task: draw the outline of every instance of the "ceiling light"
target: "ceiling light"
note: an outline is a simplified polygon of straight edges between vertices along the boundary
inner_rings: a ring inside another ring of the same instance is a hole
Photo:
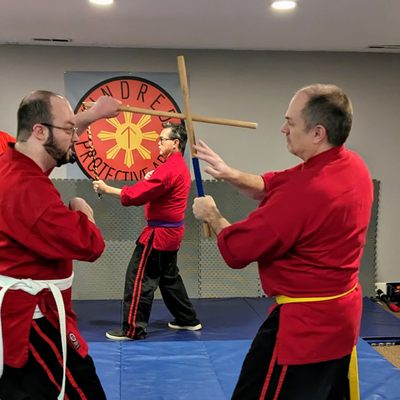
[[[289,10],[294,9],[297,5],[296,1],[292,0],[284,0],[286,1],[281,0],[277,0],[272,2],[271,7],[276,10]]]
[[[113,4],[114,0],[89,0],[90,2],[90,3],[98,5],[109,5]]]

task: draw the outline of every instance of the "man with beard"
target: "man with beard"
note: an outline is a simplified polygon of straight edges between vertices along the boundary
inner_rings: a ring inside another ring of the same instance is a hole
[[[78,136],[88,124],[100,118],[109,118],[117,115],[119,102],[109,97],[101,97],[89,111],[75,115],[66,99],[54,93],[46,91],[36,91],[23,98],[18,111],[17,143],[10,145],[0,160],[0,304],[1,315],[0,344],[0,398],[11,400],[30,398],[38,400],[63,398],[76,399],[105,399],[105,395],[97,375],[85,341],[80,335],[71,301],[71,288],[73,276],[72,259],[95,261],[104,250],[104,240],[96,225],[91,207],[81,198],[70,199],[69,207],[65,206],[48,176],[53,168],[75,160],[73,146],[78,140]]]

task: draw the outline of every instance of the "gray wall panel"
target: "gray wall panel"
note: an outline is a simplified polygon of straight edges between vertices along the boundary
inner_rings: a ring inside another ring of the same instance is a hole
[[[74,262],[74,269],[73,298],[82,300],[113,299],[121,299],[123,295],[124,284],[126,269],[134,249],[134,241],[113,241],[107,240],[106,247],[102,255],[96,262],[92,263],[77,261]]]
[[[379,205],[380,182],[376,180],[373,180],[374,186],[374,201],[371,213],[371,219],[367,234],[367,241],[364,250],[360,269],[359,278],[362,288],[364,296],[375,296],[375,284],[377,280],[376,261],[377,256],[376,251],[378,219]]]

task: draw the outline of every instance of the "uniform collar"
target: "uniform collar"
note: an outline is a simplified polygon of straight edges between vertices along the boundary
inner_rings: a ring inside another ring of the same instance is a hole
[[[37,169],[43,174],[47,176],[49,176],[53,169],[54,168],[52,168],[47,171],[43,172],[39,165],[34,162],[31,158],[20,152],[15,149],[15,143],[8,143],[8,149],[4,152],[3,157],[4,155],[5,159],[12,163],[16,162],[24,164],[32,170]]]
[[[324,165],[332,161],[342,157],[344,156],[346,150],[343,144],[342,146],[337,146],[330,149],[310,158],[310,159],[303,163],[304,168],[309,169],[307,168],[312,168],[316,166]]]

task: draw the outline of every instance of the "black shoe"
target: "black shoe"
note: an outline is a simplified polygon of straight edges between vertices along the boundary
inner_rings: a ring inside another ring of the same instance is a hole
[[[199,322],[192,324],[178,324],[176,320],[174,320],[168,323],[169,328],[179,330],[185,330],[194,331],[201,330],[202,328],[202,324]]]
[[[134,340],[134,339],[127,336],[126,335],[124,331],[120,330],[112,330],[106,332],[106,337],[111,340],[118,341],[123,341]]]

